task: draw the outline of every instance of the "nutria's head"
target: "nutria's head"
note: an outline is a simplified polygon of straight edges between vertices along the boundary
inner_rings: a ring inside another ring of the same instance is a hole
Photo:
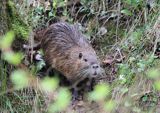
[[[75,73],[74,76],[75,74],[74,78],[72,75],[72,79],[76,79],[77,80],[83,78],[95,78],[104,76],[105,74],[104,70],[100,67],[100,63],[95,52],[92,48],[88,47],[89,48],[80,48],[76,50],[77,49],[74,49],[74,53],[72,53],[72,55],[71,59],[75,59],[74,60],[73,66],[74,65],[73,69]],[[75,60],[76,59],[78,60]]]

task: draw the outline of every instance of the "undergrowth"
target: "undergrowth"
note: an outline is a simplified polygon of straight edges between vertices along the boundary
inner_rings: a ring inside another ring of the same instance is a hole
[[[16,0],[14,2],[18,15],[13,13],[13,24],[11,24],[13,31],[8,32],[0,41],[1,54],[0,67],[0,112],[15,112],[19,113],[30,112],[37,113],[42,112],[91,112],[95,113],[99,112],[106,113],[160,113],[159,97],[160,83],[159,69],[160,63],[159,57],[160,25],[160,1],[156,0],[92,0],[76,0],[74,1],[54,0],[50,3],[49,1],[44,2],[43,0],[41,2],[37,1],[31,2]],[[24,37],[28,36],[28,44],[32,44],[33,39],[32,32],[36,29],[47,27],[49,24],[55,17],[58,17],[62,20],[71,23],[78,23],[80,29],[88,38],[100,57],[106,72],[107,76],[102,79],[95,87],[93,91],[86,94],[86,98],[82,101],[81,101],[76,105],[71,106],[71,95],[68,88],[58,86],[59,80],[56,78],[49,78],[39,79],[36,75],[38,70],[43,63],[38,64],[39,67],[34,63],[28,64],[29,68],[23,68],[19,66],[27,56],[27,52],[18,53],[12,50],[11,47],[13,40],[19,40],[14,36],[18,35]],[[21,23],[21,18],[24,17],[24,23]]]

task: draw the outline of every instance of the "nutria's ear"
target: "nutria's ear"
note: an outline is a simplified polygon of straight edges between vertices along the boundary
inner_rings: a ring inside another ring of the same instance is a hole
[[[79,53],[79,59],[82,59],[83,55],[82,53]]]

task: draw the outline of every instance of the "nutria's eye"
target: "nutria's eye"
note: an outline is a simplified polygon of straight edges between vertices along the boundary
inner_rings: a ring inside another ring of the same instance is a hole
[[[83,60],[86,62],[89,60],[85,59]]]
[[[81,59],[83,55],[81,54],[83,53],[79,53],[79,59]]]

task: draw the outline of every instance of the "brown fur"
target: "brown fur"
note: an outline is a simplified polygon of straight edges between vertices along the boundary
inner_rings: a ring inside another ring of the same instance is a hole
[[[77,26],[71,25],[67,23],[63,22],[59,22],[54,24],[53,24],[46,29],[43,33],[41,40],[41,46],[44,52],[45,59],[48,64],[49,64],[54,68],[62,73],[69,81],[74,82],[81,79],[82,78],[86,78],[86,77],[90,78],[99,76],[104,75],[104,71],[100,66],[100,64],[96,54],[94,50],[88,41],[82,33],[78,30]],[[94,69],[93,66],[96,67],[96,66],[99,68]],[[96,72],[95,76],[93,73],[95,73]]]

